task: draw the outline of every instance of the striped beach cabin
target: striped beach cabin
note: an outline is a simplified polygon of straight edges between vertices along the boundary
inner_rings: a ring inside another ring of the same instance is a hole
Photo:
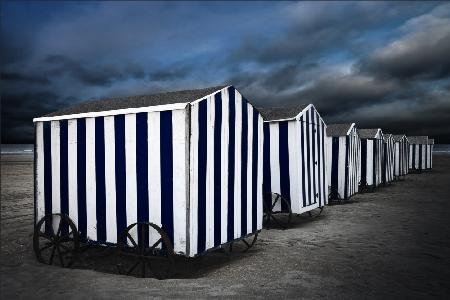
[[[412,170],[421,172],[421,171],[426,169],[426,162],[428,158],[428,136],[408,136],[409,146],[409,169]]]
[[[36,221],[48,213],[63,213],[69,215],[81,233],[81,238],[92,243],[114,244],[127,226],[136,222],[151,222],[161,227],[170,239],[176,253],[191,257],[256,232],[262,228],[262,181],[263,119],[257,110],[232,86],[218,86],[209,88],[103,100],[91,101],[35,119],[36,147],[35,155],[36,163],[35,193]]]
[[[326,140],[326,125],[313,105],[304,107],[267,108],[259,109],[264,119],[264,154],[263,189],[264,193],[277,193],[284,197],[290,204],[292,213],[299,214],[321,207],[328,203],[328,186],[326,172],[325,148]],[[272,212],[287,212],[286,204],[277,202]]]
[[[391,134],[384,134],[384,158],[383,169],[384,167],[383,176],[383,183],[387,184],[388,183],[392,182],[394,179],[394,168],[395,170],[394,162],[395,152],[393,135]]]
[[[394,145],[394,175],[396,179],[398,179],[408,174],[408,164],[409,148],[409,144],[405,134],[401,135],[393,135]]]
[[[360,166],[361,144],[358,132],[354,123],[348,123],[346,124],[328,124],[326,132],[327,134],[327,174],[330,194],[329,196],[330,200],[344,200],[348,199],[353,195],[358,193],[360,177]]]
[[[432,169],[432,159],[433,153],[434,139],[428,139],[427,152],[426,169]]]
[[[374,129],[357,129],[361,140],[361,176],[360,187],[365,188],[373,188],[379,186],[382,182],[382,177],[384,158],[384,143],[382,130],[379,127]]]

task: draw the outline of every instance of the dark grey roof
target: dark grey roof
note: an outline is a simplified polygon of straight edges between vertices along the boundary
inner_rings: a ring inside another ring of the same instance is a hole
[[[146,107],[161,105],[180,103],[188,103],[200,99],[221,89],[227,86],[216,86],[207,88],[191,90],[186,90],[160,93],[156,94],[135,96],[95,100],[83,102],[77,105],[51,113],[44,117],[49,117],[73,114],[114,110],[131,108]]]
[[[290,107],[280,107],[262,108],[258,108],[258,110],[261,114],[262,115],[264,120],[267,121],[286,119],[291,119],[296,117],[306,106],[292,106]]]
[[[434,144],[434,139],[428,139],[428,144]]]
[[[377,128],[373,129],[358,129],[358,131],[360,138],[364,139],[375,138],[379,129]]]
[[[353,123],[346,123],[342,124],[331,124],[327,125],[327,129],[326,132],[328,136],[346,136]]]
[[[403,135],[393,135],[393,138],[395,142],[397,142],[404,138],[405,137],[404,133]]]
[[[386,141],[390,139],[393,139],[393,135],[391,134],[386,133],[384,134],[383,135],[383,139]]]
[[[428,142],[428,137],[426,136],[409,136],[407,137],[410,144],[427,144]]]

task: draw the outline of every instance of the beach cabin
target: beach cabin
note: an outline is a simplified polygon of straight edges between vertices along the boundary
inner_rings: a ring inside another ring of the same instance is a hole
[[[382,182],[382,177],[384,158],[384,142],[382,130],[378,128],[373,129],[357,129],[361,140],[361,176],[360,187],[364,189],[378,187]]]
[[[426,169],[426,163],[428,155],[427,149],[428,147],[428,136],[410,136],[406,138],[408,138],[409,144],[409,169],[420,172]]]
[[[346,200],[358,192],[361,173],[360,165],[361,147],[361,143],[358,132],[354,123],[348,123],[344,124],[328,124],[326,132],[327,134],[327,152],[326,156],[327,160],[327,179],[329,186],[330,195],[329,196],[330,200]]]
[[[409,148],[409,144],[405,134],[401,135],[393,135],[394,145],[394,176],[397,180],[401,178],[408,174],[408,164]]]
[[[267,207],[272,207],[271,212],[291,212],[295,214],[299,214],[310,211],[316,208],[321,208],[328,203],[328,186],[326,172],[325,148],[326,144],[326,125],[314,105],[310,104],[305,107],[299,107],[269,108],[259,109],[264,119],[264,153],[263,190],[264,194],[273,193],[281,195],[287,202],[279,201],[275,203],[266,203]]]
[[[427,169],[432,169],[432,159],[433,153],[434,139],[428,139],[427,150],[426,168]]]
[[[36,145],[35,157],[36,165],[35,195],[36,223],[46,215],[60,213],[68,215],[80,233],[80,240],[96,244],[114,245],[131,224],[138,222],[150,222],[156,225],[170,240],[165,249],[171,244],[176,254],[192,257],[258,232],[262,227],[263,120],[261,115],[234,86],[218,86],[209,88],[85,102],[73,107],[35,119]],[[145,241],[157,241],[160,236],[147,236],[136,231],[130,235],[138,245]]]
[[[384,134],[384,158],[383,169],[384,167],[383,176],[383,183],[387,184],[388,183],[392,182],[394,179],[394,168],[395,170],[394,162],[395,152],[393,135],[391,134]]]

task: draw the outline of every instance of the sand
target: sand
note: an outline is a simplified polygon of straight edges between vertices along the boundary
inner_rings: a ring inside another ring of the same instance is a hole
[[[246,253],[233,253],[229,255],[217,252],[189,262],[189,267],[178,272],[177,279],[160,281],[152,278],[141,279],[113,274],[114,267],[100,262],[105,268],[85,269],[66,269],[39,264],[33,256],[31,240],[33,225],[33,165],[31,157],[24,155],[2,155],[1,176],[1,298],[87,298],[146,298],[150,297],[191,298],[207,298],[211,297],[270,298],[420,298],[427,297],[446,298],[450,293],[450,156],[434,156],[434,170],[421,174],[410,174],[404,181],[380,188],[376,192],[356,195],[349,204],[328,206],[320,217],[313,219],[303,216],[294,219],[294,225],[288,230],[263,230],[256,245]]]

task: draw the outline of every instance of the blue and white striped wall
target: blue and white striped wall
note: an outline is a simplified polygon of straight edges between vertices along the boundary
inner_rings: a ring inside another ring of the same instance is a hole
[[[361,173],[360,165],[361,147],[361,142],[355,126],[352,127],[346,136],[328,137],[327,158],[327,170],[328,182],[330,186],[330,199],[347,199],[358,192]]]
[[[409,173],[408,172],[408,163],[409,149],[409,145],[405,137],[404,138],[394,143],[394,176],[397,177],[404,176]]]
[[[394,171],[395,167],[394,162],[395,155],[394,142],[392,135],[389,135],[388,137],[384,139],[384,163],[383,182],[385,183],[389,183],[393,181],[394,179]]]
[[[299,214],[323,206],[328,203],[328,186],[326,172],[325,146],[326,130],[325,124],[313,105],[309,105],[294,120],[278,121],[264,121],[264,176],[263,187],[264,193],[278,193],[285,197],[290,203],[292,212]],[[273,210],[286,212],[287,208],[278,201]]]
[[[434,146],[429,140],[429,142],[426,146],[426,154],[425,169],[432,169],[432,158],[433,146]]]
[[[410,144],[409,147],[409,169],[416,170],[422,170],[426,169],[426,163],[428,155],[427,144]]]
[[[231,86],[203,101],[192,103],[191,115],[190,178],[190,224],[189,228],[190,248],[190,256],[242,237],[262,229],[262,203],[263,121],[262,117],[256,109],[244,99],[240,93]]]
[[[384,155],[384,143],[382,138],[378,138],[374,139],[361,139],[361,179],[360,186],[369,186],[376,187],[382,183],[382,178]]]
[[[127,226],[138,221],[149,221],[161,226],[173,242],[175,253],[194,256],[212,248],[254,232],[262,228],[262,165],[263,125],[262,116],[231,86],[190,104],[179,104],[47,118],[35,119],[36,137],[36,221],[48,213],[66,213],[74,221],[83,239],[102,244],[116,244],[118,237]],[[158,240],[156,236],[149,236],[149,242]]]

